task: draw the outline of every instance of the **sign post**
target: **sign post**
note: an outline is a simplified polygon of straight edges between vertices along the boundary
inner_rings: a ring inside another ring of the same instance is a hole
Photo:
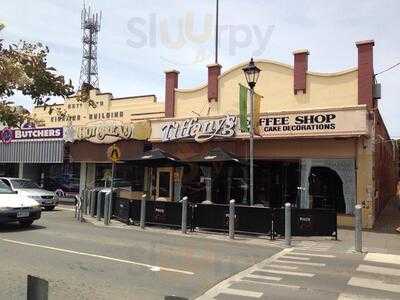
[[[121,155],[121,151],[120,150],[116,144],[111,145],[107,150],[107,154],[108,158],[112,161],[111,182],[111,188],[110,186],[111,191],[108,203],[108,215],[104,217],[107,218],[108,223],[111,218],[112,213],[112,209],[113,189],[114,185],[115,167],[115,163],[119,160],[120,160]]]

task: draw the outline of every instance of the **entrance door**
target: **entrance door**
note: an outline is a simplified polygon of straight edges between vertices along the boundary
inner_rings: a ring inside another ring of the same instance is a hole
[[[166,167],[164,168],[158,168],[157,170],[156,191],[156,199],[170,201],[172,201],[173,195],[173,168]]]

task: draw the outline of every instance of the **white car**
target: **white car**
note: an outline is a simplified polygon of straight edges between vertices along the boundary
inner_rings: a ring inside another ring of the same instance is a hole
[[[40,204],[36,201],[11,190],[12,189],[1,181],[0,182],[0,224],[8,223],[13,222],[18,222],[24,226],[30,226],[33,222],[41,217],[41,208]]]
[[[22,195],[32,199],[38,202],[41,206],[47,210],[53,210],[58,204],[58,199],[55,195],[54,192],[48,191],[42,188],[31,180],[25,179],[12,178],[4,177],[0,177],[0,181],[1,181],[11,188],[12,191],[16,191],[20,195]]]

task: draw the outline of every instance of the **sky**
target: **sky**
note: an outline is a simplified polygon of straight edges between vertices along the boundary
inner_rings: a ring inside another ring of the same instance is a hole
[[[400,20],[398,16],[400,1],[396,0],[335,0],[330,1],[316,0],[305,1],[290,0],[220,0],[220,19],[219,62],[225,70],[254,56],[259,59],[269,59],[293,65],[293,49],[309,49],[309,70],[317,72],[335,72],[357,66],[357,52],[355,41],[375,39],[374,62],[375,74],[400,61]],[[207,80],[207,65],[214,62],[214,44],[213,31],[216,0],[113,0],[86,0],[98,11],[102,10],[102,20],[98,46],[99,87],[102,92],[112,92],[115,98],[146,94],[155,94],[160,102],[164,100],[164,70],[175,69],[180,71],[179,86],[184,89],[198,86]],[[53,66],[77,87],[79,83],[82,49],[81,12],[83,0],[1,0],[0,21],[7,25],[0,33],[0,37],[8,41],[26,40],[44,42],[50,49],[49,64]],[[399,80],[400,76],[400,66],[377,77],[382,86],[382,99],[378,102],[391,138],[400,138]],[[17,95],[14,100],[18,104],[31,108],[32,104],[29,98]]]

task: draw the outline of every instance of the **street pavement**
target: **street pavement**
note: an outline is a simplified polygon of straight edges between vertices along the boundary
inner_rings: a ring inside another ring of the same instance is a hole
[[[215,239],[183,237],[175,231],[175,234],[164,234],[173,230],[156,231],[126,230],[119,228],[106,228],[87,223],[80,223],[75,220],[71,210],[56,209],[55,211],[43,212],[41,219],[30,228],[24,229],[12,224],[0,226],[0,283],[0,299],[26,299],[26,275],[31,274],[49,281],[49,299],[163,299],[167,294],[194,299],[225,279],[279,252],[280,248],[243,243],[239,241],[227,241],[226,237]]]
[[[400,299],[400,255],[395,255],[369,252],[369,253],[358,254],[351,251],[345,252],[337,250],[336,246],[332,243],[309,241],[299,242],[295,247],[285,249],[273,256],[223,281],[197,299],[200,300],[212,299],[221,300],[276,299],[322,299],[326,300],[365,299]]]
[[[237,235],[234,241],[228,240],[226,235],[196,232],[184,236],[177,230],[149,226],[144,231],[136,226],[127,226],[114,220],[109,227],[86,216],[86,223],[79,223],[73,218],[73,209],[64,207],[52,212],[43,212],[42,219],[29,229],[24,229],[14,225],[0,226],[0,260],[2,267],[0,274],[0,299],[26,299],[26,274],[38,276],[49,281],[49,299],[163,299],[167,294],[199,300],[302,299],[346,300],[351,299],[400,299],[400,235],[391,233],[391,226],[386,226],[389,231],[364,231],[363,236],[364,253],[356,253],[352,250],[354,245],[354,232],[349,229],[339,229],[339,241],[321,237],[297,237],[293,239],[292,247],[286,248],[283,240],[270,241],[264,238]]]

